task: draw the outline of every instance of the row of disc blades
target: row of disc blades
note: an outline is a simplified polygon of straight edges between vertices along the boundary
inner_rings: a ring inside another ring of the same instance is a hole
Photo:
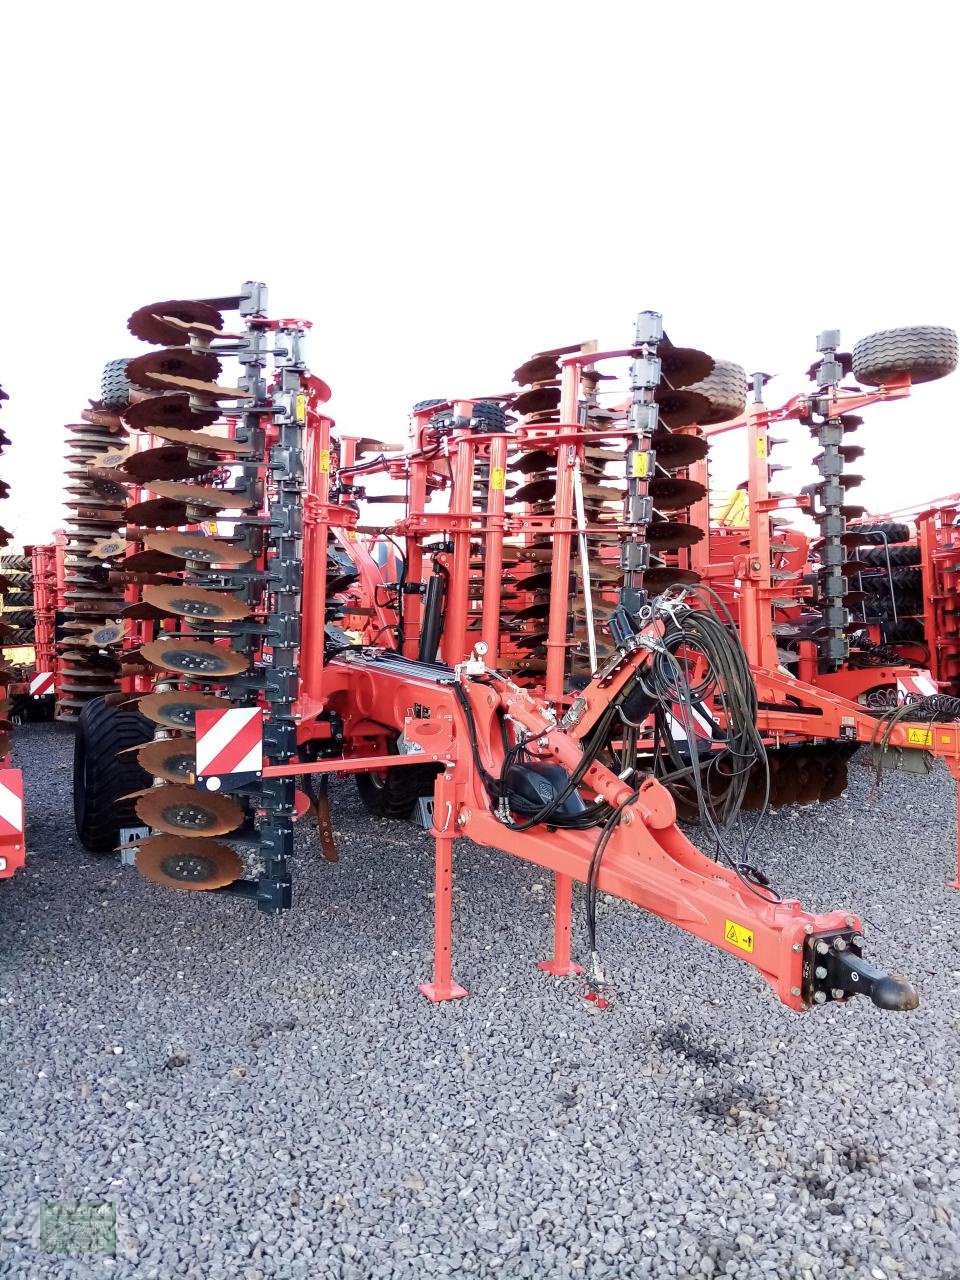
[[[135,311],[127,325],[139,340],[168,345],[126,361],[123,372],[131,388],[121,414],[124,430],[149,435],[148,448],[125,448],[97,472],[98,481],[119,487],[117,521],[90,548],[108,582],[116,581],[136,598],[116,611],[122,626],[126,619],[156,637],[123,656],[123,673],[155,678],[153,691],[138,698],[139,711],[157,726],[154,740],[136,749],[138,762],[154,784],[133,796],[137,819],[153,834],[138,844],[137,869],[150,880],[181,889],[212,889],[231,883],[244,873],[239,854],[219,838],[241,828],[248,817],[242,800],[193,787],[195,718],[198,710],[226,710],[232,682],[247,673],[252,661],[239,625],[254,615],[256,595],[242,589],[260,576],[257,538],[206,532],[223,512],[235,519],[260,510],[256,486],[231,490],[230,464],[253,460],[248,446],[217,425],[222,401],[243,401],[246,391],[218,383],[222,360],[208,344],[226,336],[222,313],[207,303],[180,300],[153,304]],[[143,443],[143,435],[135,434],[129,444]]]
[[[644,536],[651,546],[651,567],[644,575],[645,585],[654,594],[672,584],[697,581],[697,574],[676,564],[676,553],[699,542],[705,532],[690,522],[688,509],[705,495],[704,487],[681,473],[707,455],[707,441],[691,428],[710,411],[709,399],[694,390],[672,388],[665,378],[656,392],[660,424],[653,440],[658,466],[649,484],[655,515]],[[584,446],[579,479],[586,523],[590,597],[600,657],[609,648],[598,634],[615,606],[622,575],[619,565],[620,531],[626,482],[627,457],[623,437],[599,438]],[[547,627],[551,596],[558,586],[552,579],[553,538],[547,532],[508,542],[504,549],[505,590],[501,610],[501,662],[517,679],[537,683],[545,672]],[[556,448],[517,447],[507,456],[507,509],[540,517],[555,514],[557,479]],[[526,426],[556,425],[560,420],[560,358],[568,348],[537,353],[515,371],[513,380],[522,388],[510,406]],[[566,640],[570,653],[569,671],[586,670],[587,640],[586,592],[575,540],[571,556],[571,619]],[[600,376],[587,370],[582,377],[580,408],[585,427],[594,432],[621,430],[627,421],[625,411],[603,408],[596,397]],[[475,543],[473,568],[483,569],[483,544]],[[482,602],[477,601],[472,627],[480,628]]]

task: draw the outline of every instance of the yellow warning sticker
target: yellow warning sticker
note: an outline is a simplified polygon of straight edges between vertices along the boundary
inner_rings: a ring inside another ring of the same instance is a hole
[[[766,437],[760,437],[757,441],[757,456],[761,458],[766,458],[768,454],[768,445]]]
[[[648,465],[649,457],[648,453],[641,451],[633,451],[630,456],[630,474],[632,478],[646,479],[648,475]]]
[[[330,472],[331,456],[329,449],[321,449],[319,452],[319,470],[322,475]]]
[[[737,948],[749,953],[754,951],[754,936],[753,931],[728,919],[725,922],[725,940]]]
[[[910,745],[928,747],[932,745],[932,731],[928,729],[913,728],[909,728],[907,734],[907,740]]]
[[[295,413],[296,421],[300,423],[304,423],[306,419],[306,398],[304,394],[297,394],[295,402]]]
[[[491,490],[503,490],[505,487],[505,469],[501,467],[493,467],[491,471]]]

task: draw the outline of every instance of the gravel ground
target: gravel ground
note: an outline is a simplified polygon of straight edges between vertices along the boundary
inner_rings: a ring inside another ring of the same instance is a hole
[[[573,983],[546,978],[532,967],[549,946],[550,884],[543,871],[462,842],[457,849],[455,976],[473,992],[470,1000],[434,1008],[415,992],[430,967],[430,843],[416,827],[367,819],[349,781],[333,791],[342,863],[329,868],[308,844],[296,875],[297,909],[278,920],[225,897],[166,893],[113,862],[85,856],[70,839],[70,732],[51,725],[20,730],[16,753],[29,781],[29,867],[0,888],[0,1013],[3,1111],[0,1164],[8,1173],[0,1251],[2,1276],[232,1279],[451,1276],[552,1277],[710,1276],[946,1280],[960,1279],[960,1126],[957,1107],[960,898],[944,888],[955,842],[955,796],[948,776],[891,777],[878,796],[860,767],[845,800],[772,818],[761,849],[768,872],[812,907],[851,906],[866,916],[871,955],[915,979],[923,1004],[914,1015],[881,1015],[864,1001],[799,1017],[782,1008],[752,969],[618,902],[604,904],[600,938],[619,996],[612,1012],[592,1012]],[[38,1249],[40,1206],[78,1202],[116,1206],[116,1252],[78,1256]]]

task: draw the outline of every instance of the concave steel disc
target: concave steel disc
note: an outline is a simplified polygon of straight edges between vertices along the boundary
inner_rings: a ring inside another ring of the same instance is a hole
[[[674,389],[661,384],[655,391],[654,398],[658,406],[659,417],[662,424],[671,429],[697,424],[710,409],[710,402],[707,397],[695,391]]]
[[[532,481],[519,488],[513,496],[515,501],[525,503],[536,503],[553,497],[556,491],[556,480],[553,476]]]
[[[513,471],[517,471],[525,475],[534,474],[556,468],[556,453],[543,450],[535,450],[529,453],[520,454],[508,464],[508,468]]]
[[[146,587],[143,594],[145,602],[183,617],[194,619],[233,621],[248,617],[250,613],[249,606],[228,593],[177,585],[166,587]]]
[[[685,434],[676,434],[666,431],[656,431],[652,437],[651,444],[656,453],[657,464],[669,471],[692,465],[706,457],[709,451],[708,441],[703,437]]]
[[[159,640],[144,645],[140,650],[141,655],[153,665],[165,670],[175,671],[191,677],[203,679],[232,676],[248,669],[249,663],[245,656],[221,645],[187,638],[175,638],[168,640]]]
[[[183,568],[183,562],[182,558],[152,549],[147,549],[126,556],[118,567],[123,572],[156,574],[177,571]]]
[[[238,544],[202,534],[173,532],[148,534],[144,539],[145,548],[199,563],[221,565],[238,565],[249,562],[253,558],[251,552]]]
[[[215,381],[221,370],[221,361],[213,353],[197,351],[187,347],[174,347],[149,352],[128,361],[125,370],[126,376],[133,384],[150,389],[165,390],[169,385],[168,379],[172,377],[209,382]]]
[[[203,507],[212,510],[228,509],[235,510],[244,510],[256,506],[256,499],[247,494],[208,486],[194,485],[171,481],[150,481],[146,486],[150,491],[168,499],[184,503],[191,507]]]
[[[243,806],[230,796],[200,791],[191,786],[172,784],[161,787],[154,787],[141,796],[135,805],[137,816],[148,826],[163,833],[208,837],[226,834],[242,825],[245,815]]]
[[[89,458],[89,466],[101,469],[114,469],[120,467],[134,451],[131,445],[106,450]]]
[[[172,300],[147,305],[136,310],[128,320],[128,330],[136,337],[146,342],[166,346],[173,346],[182,341],[187,333],[195,333],[215,339],[223,328],[223,317],[216,308],[208,304],[191,300]]]
[[[702,540],[704,536],[703,530],[693,525],[672,521],[663,521],[650,524],[646,527],[645,540],[651,545],[666,550],[673,550],[694,545]]]
[[[118,611],[117,616],[122,619],[148,621],[157,621],[173,619],[178,616],[168,611],[158,608],[143,601],[128,605]]]
[[[698,482],[670,477],[655,477],[649,483],[648,493],[653,497],[655,506],[662,510],[677,510],[685,508],[702,499],[706,494],[706,488]]]
[[[83,420],[91,424],[102,428],[114,434],[124,432],[124,425],[118,412],[114,410],[105,408],[101,403],[91,401],[88,408],[82,410],[80,415]]]
[[[140,842],[136,858],[136,869],[145,878],[162,886],[185,890],[210,890],[223,887],[242,877],[244,866],[235,851],[228,846],[214,840],[192,839],[179,836],[159,835]]]
[[[130,428],[142,431],[151,431],[158,427],[190,429],[198,430],[211,425],[217,421],[220,416],[218,409],[198,409],[191,407],[190,396],[184,393],[170,393],[146,399],[124,409],[124,418]]]
[[[169,782],[179,784],[192,784],[195,774],[195,743],[193,738],[174,738],[151,741],[138,749],[137,760],[141,767],[148,773]]]
[[[155,480],[182,480],[214,469],[217,464],[216,459],[199,466],[190,461],[187,450],[181,446],[171,445],[163,445],[133,454],[124,464],[122,475],[130,481],[140,484]]]
[[[184,503],[164,498],[157,498],[134,504],[126,508],[123,514],[126,520],[131,524],[149,528],[177,526],[186,522],[187,510]]]
[[[560,365],[558,359],[553,354],[539,354],[532,357],[513,372],[513,381],[522,386],[549,381],[559,376],[560,372]]]
[[[191,431],[174,427],[154,426],[152,430],[152,434],[173,444],[184,446],[191,450],[206,450],[233,455],[251,454],[251,445],[225,436],[198,431]],[[403,446],[384,446],[390,448],[399,448]]]
[[[139,710],[151,720],[168,728],[193,731],[195,715],[198,710],[224,711],[230,708],[230,700],[188,690],[173,690],[168,692],[145,695],[139,699]]]
[[[553,386],[541,385],[520,393],[516,398],[511,406],[514,411],[523,415],[553,411],[559,406],[561,395],[561,388]]]
[[[685,388],[704,379],[715,369],[715,359],[704,352],[694,348],[674,347],[665,336],[658,345],[657,354],[661,362],[661,377],[673,388]]]

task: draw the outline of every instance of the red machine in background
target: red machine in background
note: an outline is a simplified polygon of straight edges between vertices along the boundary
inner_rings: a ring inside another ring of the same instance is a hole
[[[14,724],[12,717],[13,696],[11,691],[19,675],[17,668],[9,659],[16,656],[14,648],[20,640],[19,627],[10,619],[7,602],[16,595],[19,585],[20,557],[5,553],[0,559],[0,597],[3,605],[0,617],[0,879],[10,878],[25,862],[23,777],[21,771],[12,767],[10,734]],[[0,548],[9,548],[13,535],[0,526]],[[0,455],[11,441],[0,427]],[[0,500],[8,498],[8,485],[0,480]],[[0,409],[9,397],[0,386]]]
[[[91,581],[117,574],[143,597],[124,611],[144,627],[136,653],[118,637],[120,675],[153,684],[131,711],[120,693],[88,700],[79,717],[75,801],[81,838],[104,851],[118,840],[122,799],[154,834],[136,840],[140,873],[174,888],[231,891],[273,912],[290,906],[294,822],[313,807],[325,856],[335,858],[325,778],[350,772],[373,813],[404,818],[431,800],[436,863],[434,976],[420,988],[433,1001],[465,995],[451,969],[452,848],[462,835],[553,870],[556,892],[553,956],[541,966],[554,975],[580,972],[571,955],[572,881],[585,883],[590,960],[586,996],[601,1005],[608,999],[597,939],[597,894],[612,893],[756,966],[787,1006],[799,1010],[865,993],[881,1008],[913,1008],[913,989],[863,960],[861,922],[849,912],[811,913],[775,892],[735,831],[741,809],[824,796],[855,746],[870,742],[885,763],[934,752],[960,768],[960,721],[934,700],[883,717],[830,687],[846,656],[848,508],[836,467],[851,408],[906,392],[918,364],[892,369],[876,393],[839,390],[844,360],[830,334],[822,337],[816,392],[785,414],[815,426],[823,450],[818,624],[799,673],[784,671],[773,626],[783,590],[773,560],[786,552],[770,523],[779,502],[768,491],[769,413],[757,398],[744,419],[752,462],[750,540],[718,564],[705,535],[709,498],[705,463],[711,418],[730,417],[730,366],[668,340],[658,313],[642,312],[627,346],[603,352],[593,342],[537,353],[514,372],[519,391],[415,405],[409,447],[399,452],[372,439],[337,439],[324,409],[330,389],[308,371],[302,351],[306,322],[268,319],[264,287],[250,282],[232,298],[157,303],[133,313],[133,336],[161,347],[126,361],[127,403],[93,408],[128,451],[114,475],[136,501],[101,509],[120,536]],[[715,856],[704,855],[677,825],[678,808],[698,818]],[[381,502],[395,505],[399,518],[367,525],[359,518]],[[396,487],[376,496],[365,487],[378,474]],[[238,360],[240,376],[223,377],[225,359]],[[223,311],[239,313],[228,332]]]

